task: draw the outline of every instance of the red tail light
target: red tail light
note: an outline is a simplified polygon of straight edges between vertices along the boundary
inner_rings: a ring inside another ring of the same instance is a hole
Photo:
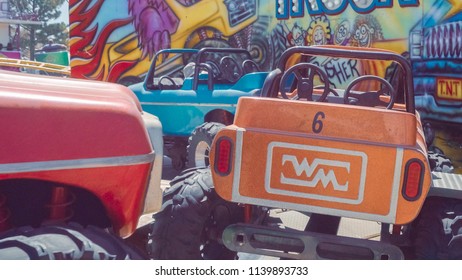
[[[423,164],[420,160],[414,159],[409,161],[406,165],[405,170],[405,174],[402,192],[402,194],[406,200],[412,201],[417,200],[420,196],[422,191],[423,177],[425,169]]]
[[[223,138],[218,139],[216,143],[215,163],[214,166],[216,172],[221,175],[227,175],[230,173],[231,169],[231,159],[232,143],[231,139],[230,139],[226,137],[221,137]]]

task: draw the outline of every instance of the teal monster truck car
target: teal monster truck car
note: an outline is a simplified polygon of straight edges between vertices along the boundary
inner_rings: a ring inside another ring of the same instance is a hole
[[[460,259],[462,255],[462,178],[456,174],[436,172],[439,162],[429,155],[423,126],[415,107],[412,71],[409,62],[402,56],[388,51],[350,47],[313,46],[291,48],[284,52],[277,68],[268,74],[260,97],[244,97],[239,99],[234,123],[220,130],[212,142],[209,167],[186,171],[171,182],[171,187],[165,191],[162,209],[154,215],[150,247],[151,257],[161,259],[211,259],[236,258],[240,252],[286,259]],[[343,59],[356,60],[358,65],[370,65],[374,63],[395,64],[401,69],[402,90],[398,90],[379,73],[355,76],[342,86],[333,86],[323,66],[316,62]],[[360,238],[356,236],[340,234],[339,229],[344,218],[380,224],[376,238]],[[275,220],[274,211],[289,210],[309,217],[301,228],[294,228]],[[297,63],[288,67],[293,58],[298,58]]]
[[[194,49],[167,49],[159,51],[155,56],[144,82],[129,86],[140,101],[143,110],[158,116],[162,124],[163,128],[166,155],[172,159],[173,166],[179,170],[184,169],[186,162],[189,167],[209,165],[208,153],[213,138],[219,129],[232,123],[234,116],[237,102],[240,97],[258,95],[266,77],[267,73],[259,71],[258,65],[252,60],[249,52],[243,49],[225,48],[204,48],[200,50]]]

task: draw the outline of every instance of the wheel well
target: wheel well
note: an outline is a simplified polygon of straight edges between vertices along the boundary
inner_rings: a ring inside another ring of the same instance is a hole
[[[89,225],[93,225],[103,228],[110,227],[111,224],[103,205],[96,196],[86,190],[73,186],[64,185],[53,182],[39,180],[25,179],[13,179],[0,181],[0,195],[7,199],[4,206],[8,209],[8,224],[13,227],[26,226],[39,226],[44,223],[54,223],[50,218],[51,199],[53,191],[57,187],[62,187],[72,193],[67,210],[65,222],[75,222],[84,226]]]
[[[221,123],[225,125],[229,125],[233,123],[234,117],[234,115],[228,111],[223,110],[219,109],[215,109],[206,114],[204,118],[204,122],[216,122]]]

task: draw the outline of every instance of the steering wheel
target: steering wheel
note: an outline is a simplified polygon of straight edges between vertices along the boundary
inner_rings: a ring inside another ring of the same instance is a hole
[[[305,98],[309,101],[313,101],[313,91],[315,88],[319,88],[319,86],[315,87],[314,84],[314,76],[317,74],[320,78],[320,80],[325,84],[320,87],[324,88],[323,93],[316,101],[321,102],[325,101],[328,95],[331,91],[327,74],[325,73],[323,69],[316,65],[309,63],[299,63],[289,68],[283,75],[281,79],[280,86],[281,95],[286,99],[290,99],[287,94],[287,89],[284,85],[287,83],[288,79],[292,77],[291,75],[294,74],[297,85],[297,97],[291,99],[298,99]]]
[[[222,77],[232,83],[236,82],[242,75],[242,70],[239,65],[234,58],[233,58],[229,56],[226,56],[220,59],[220,67],[222,75]]]
[[[391,84],[386,80],[380,77],[375,76],[371,75],[366,75],[357,78],[352,81],[348,86],[344,93],[344,104],[351,104],[367,106],[373,107],[378,106],[385,106],[387,110],[393,108],[395,101],[395,90]],[[362,82],[371,80],[378,81],[384,86],[377,91],[356,93],[351,92],[352,88],[356,85]],[[381,100],[379,96],[390,96],[390,101],[386,102]]]
[[[333,94],[334,96],[338,97],[339,95],[335,89],[331,88],[329,88],[329,93]],[[319,86],[315,86],[314,89],[325,89],[325,85],[317,85]]]
[[[164,86],[168,86],[167,84],[163,84],[162,81],[165,80],[169,81],[171,86],[175,86],[176,87],[178,86],[172,78],[168,76],[161,76],[158,83],[159,87],[163,88]]]
[[[254,61],[250,59],[245,59],[242,64],[242,68],[245,74],[256,72],[259,72],[260,70],[260,69],[257,63]]]
[[[221,76],[222,74],[219,66],[214,61],[208,60],[204,63],[210,65],[212,70],[213,77],[216,78]]]

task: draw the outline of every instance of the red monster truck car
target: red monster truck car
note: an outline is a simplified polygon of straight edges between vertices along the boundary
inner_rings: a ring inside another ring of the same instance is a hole
[[[155,116],[142,112],[140,104],[132,92],[124,86],[108,83],[30,75],[3,71],[0,75],[0,121],[3,133],[0,148],[0,259],[137,259],[143,257],[141,252],[123,240],[134,233],[141,213],[155,211],[160,207],[161,197],[160,183],[162,163],[162,130],[159,120]]]
[[[235,258],[239,252],[293,259],[375,259],[456,258],[461,256],[460,244],[461,204],[454,195],[460,196],[460,184],[443,185],[449,174],[431,172],[424,131],[414,104],[413,81],[409,63],[402,57],[392,52],[372,49],[318,46],[314,47],[295,47],[287,50],[282,56],[278,67],[267,76],[262,91],[262,97],[244,97],[239,100],[234,123],[218,132],[211,148],[211,169],[191,170],[180,175],[165,193],[162,211],[155,214],[152,235],[151,252],[154,258],[168,259],[177,258]],[[318,62],[330,59],[356,61],[365,67],[374,63],[397,64],[405,85],[404,92],[397,92],[390,82],[376,75],[363,75],[351,80],[344,88],[334,87],[329,81],[328,75]],[[379,240],[362,239],[337,234],[342,217],[379,222],[383,225]],[[271,209],[287,209],[306,213],[309,217],[305,230],[295,230],[275,224],[269,215]],[[295,55],[300,62],[287,69],[286,64]]]

